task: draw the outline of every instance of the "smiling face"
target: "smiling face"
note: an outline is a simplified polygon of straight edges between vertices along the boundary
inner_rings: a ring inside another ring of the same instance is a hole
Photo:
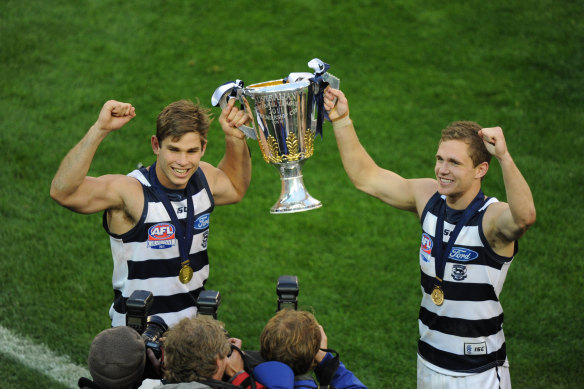
[[[197,132],[187,132],[179,138],[168,137],[159,142],[157,136],[152,136],[151,141],[153,150],[157,157],[156,172],[159,182],[165,187],[169,189],[184,189],[192,176],[198,168],[201,159],[204,154],[206,144]]]
[[[469,154],[469,148],[468,144],[460,140],[448,140],[440,142],[436,156],[435,174],[438,182],[438,192],[447,197],[447,204],[451,207],[457,209],[464,209],[470,202],[478,192],[481,186],[481,179],[486,173],[488,169],[488,162],[483,162],[475,166]]]

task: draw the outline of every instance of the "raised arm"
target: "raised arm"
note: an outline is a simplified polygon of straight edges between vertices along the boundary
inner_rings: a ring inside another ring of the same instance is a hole
[[[88,177],[87,174],[97,149],[103,140],[110,132],[118,130],[135,116],[135,109],[131,104],[110,100],[104,104],[99,115],[98,119],[81,140],[64,158],[52,182],[50,192],[51,197],[61,205],[79,213],[93,213],[121,205],[122,199],[117,188],[121,188],[125,185],[131,185],[129,179],[122,175],[109,175],[98,177]]]
[[[536,217],[536,212],[533,197],[528,184],[515,164],[508,151],[502,129],[498,127],[480,129],[479,134],[482,138],[488,151],[497,158],[502,170],[507,199],[507,203],[494,203],[488,210],[484,218],[485,233],[492,246],[496,249],[509,244],[520,238],[535,221]]]
[[[215,203],[218,205],[230,204],[239,202],[244,196],[249,186],[251,179],[251,158],[244,134],[237,127],[247,123],[250,119],[248,113],[235,107],[234,108],[235,99],[231,99],[223,110],[219,118],[219,122],[225,134],[225,152],[224,156],[216,168],[209,164],[202,162],[201,167],[204,171],[213,194]]]
[[[392,171],[379,167],[370,156],[361,144],[349,115],[349,108],[347,99],[341,91],[328,87],[325,93],[325,107],[333,124],[333,128],[344,168],[355,187],[368,194],[378,198],[390,205],[397,208],[421,214],[423,208],[428,200],[437,189],[436,181],[432,179],[406,179]]]

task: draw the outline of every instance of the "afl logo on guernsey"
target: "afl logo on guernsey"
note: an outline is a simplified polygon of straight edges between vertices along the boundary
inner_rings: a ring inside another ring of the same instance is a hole
[[[433,246],[433,242],[431,238],[428,234],[424,233],[423,232],[421,243],[421,250],[426,253],[429,254],[431,254],[432,248]]]
[[[194,228],[197,230],[201,230],[205,229],[209,226],[210,220],[210,214],[207,213],[202,215],[198,217],[194,224]]]
[[[424,233],[423,232],[421,243],[420,251],[420,255],[421,259],[425,262],[430,262],[432,249],[433,245],[433,242],[431,238],[428,234]]]
[[[175,232],[175,228],[172,224],[168,223],[159,223],[149,228],[148,233],[148,238],[147,247],[154,249],[164,249],[172,247],[176,244]]]

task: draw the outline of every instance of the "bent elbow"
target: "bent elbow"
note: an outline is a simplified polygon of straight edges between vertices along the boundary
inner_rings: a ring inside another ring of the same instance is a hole
[[[366,186],[364,185],[360,182],[356,180],[351,179],[351,181],[355,188],[360,191],[365,192],[366,192]]]
[[[234,190],[229,194],[225,194],[221,195],[214,194],[214,201],[216,205],[231,205],[236,204],[242,201],[246,194],[247,188],[244,189]]]
[[[58,204],[63,207],[68,209],[75,210],[75,205],[73,201],[73,197],[71,193],[65,190],[57,184],[54,181],[51,185],[49,194],[52,199]]]
[[[54,181],[51,185],[49,194],[51,198],[61,205],[64,205],[64,198],[65,200],[64,192],[58,188]]]
[[[358,181],[354,180],[356,181],[352,181],[356,189],[368,195],[379,198],[381,197],[381,195],[375,191],[375,190],[369,183],[362,181]]]
[[[356,189],[365,193],[366,193],[370,194],[370,190],[368,181],[362,178],[364,177],[361,176],[349,176],[350,180]]]
[[[231,204],[235,204],[239,203],[243,200],[244,196],[245,193],[241,194],[239,194],[236,196],[231,200]]]
[[[524,233],[535,223],[536,219],[536,212],[534,207],[530,211],[525,214],[517,224],[519,228],[522,232],[522,234]]]
[[[536,211],[534,207],[530,212],[526,220],[525,225],[526,229],[527,229],[533,225],[535,223],[536,219]]]

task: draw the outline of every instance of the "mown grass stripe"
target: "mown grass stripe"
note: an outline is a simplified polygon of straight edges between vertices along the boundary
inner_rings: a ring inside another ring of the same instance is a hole
[[[56,354],[43,344],[37,344],[16,334],[7,328],[0,326],[0,352],[15,360],[31,369],[36,370],[56,381],[73,388],[77,387],[77,383],[80,377],[90,377],[89,371],[85,368],[72,363],[68,357]]]

